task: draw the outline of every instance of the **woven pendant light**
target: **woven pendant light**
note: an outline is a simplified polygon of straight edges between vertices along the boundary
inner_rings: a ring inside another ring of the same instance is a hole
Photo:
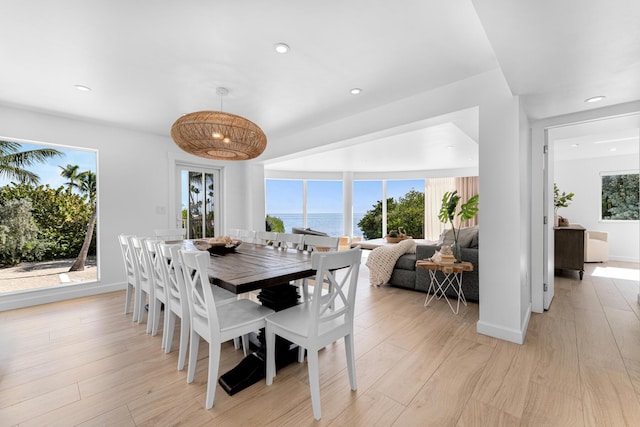
[[[267,141],[265,134],[256,124],[240,116],[220,111],[201,111],[187,114],[177,119],[171,127],[171,135],[175,143],[182,149],[187,152],[203,158],[226,160],[245,160],[254,158],[260,155],[266,147]],[[222,97],[229,92],[224,88],[217,88],[217,94]]]

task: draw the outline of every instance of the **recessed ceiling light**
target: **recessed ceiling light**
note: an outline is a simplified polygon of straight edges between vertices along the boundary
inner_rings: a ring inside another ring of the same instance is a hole
[[[350,93],[353,95],[357,95],[361,93],[362,91],[362,89],[358,88],[354,88],[350,90]]]
[[[606,98],[604,97],[606,96],[596,96],[589,98],[584,101],[584,102],[589,103],[593,103],[598,102]]]
[[[290,49],[288,45],[284,43],[277,43],[275,46],[275,51],[282,54],[285,53],[287,53]]]
[[[580,145],[576,143],[573,144],[571,144],[571,147],[576,148]]]
[[[610,152],[614,152],[618,150],[615,148],[610,148],[609,150]]]
[[[75,88],[80,91],[87,92],[91,91],[91,88],[87,86],[77,84],[76,86],[75,84]]]
[[[450,145],[446,147],[448,148],[446,149],[453,149],[454,147]]]

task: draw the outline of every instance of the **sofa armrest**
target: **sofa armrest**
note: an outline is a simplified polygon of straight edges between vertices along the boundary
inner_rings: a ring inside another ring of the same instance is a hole
[[[435,253],[435,251],[440,249],[440,246],[434,245],[417,245],[416,248],[416,260],[420,260],[424,259],[429,258]]]

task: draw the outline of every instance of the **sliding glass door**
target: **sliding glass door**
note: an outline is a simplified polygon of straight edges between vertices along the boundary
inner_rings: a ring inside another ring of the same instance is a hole
[[[206,237],[213,237],[220,228],[220,208],[218,203],[220,191],[220,172],[216,169],[197,168],[192,166],[178,165],[179,183],[181,206],[179,224],[187,230],[187,238],[192,239]]]

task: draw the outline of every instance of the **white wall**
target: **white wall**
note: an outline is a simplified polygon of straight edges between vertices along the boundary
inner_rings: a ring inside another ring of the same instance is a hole
[[[157,214],[157,207],[168,207],[170,202],[169,175],[172,171],[169,157],[181,158],[197,163],[212,165],[216,163],[185,154],[179,149],[170,138],[32,112],[0,106],[0,137],[42,142],[74,147],[98,149],[98,261],[99,279],[97,283],[61,287],[0,296],[0,310],[36,304],[102,292],[124,289],[124,270],[120,250],[117,243],[117,235],[121,233],[151,236],[154,228],[165,228],[173,225],[168,216],[169,209],[165,209],[165,214]],[[227,188],[224,209],[234,226],[243,226],[248,216],[245,206],[250,195],[245,191],[231,191]],[[247,182],[244,178],[246,166],[227,162],[224,166],[225,182],[233,189],[235,184],[242,188],[247,188]]]
[[[625,171],[637,171],[640,166],[640,159],[636,156],[610,156],[598,158],[555,161],[554,166],[554,180],[562,191],[575,193],[573,200],[567,208],[562,208],[558,211],[559,215],[568,218],[571,223],[579,223],[589,230],[605,231],[609,233],[609,256],[611,260],[634,262],[640,262],[640,233],[638,221],[600,221],[601,190],[600,181],[600,172]]]
[[[530,160],[531,156],[532,144],[530,128],[530,123],[521,105],[519,111],[520,169],[520,183],[521,187],[520,200],[520,213],[521,217],[520,222],[521,248],[520,257],[520,280],[521,292],[520,296],[521,312],[522,317],[521,322],[523,329],[528,323],[531,312],[531,280],[532,263],[531,240],[532,229],[531,225],[532,221],[532,163]]]

